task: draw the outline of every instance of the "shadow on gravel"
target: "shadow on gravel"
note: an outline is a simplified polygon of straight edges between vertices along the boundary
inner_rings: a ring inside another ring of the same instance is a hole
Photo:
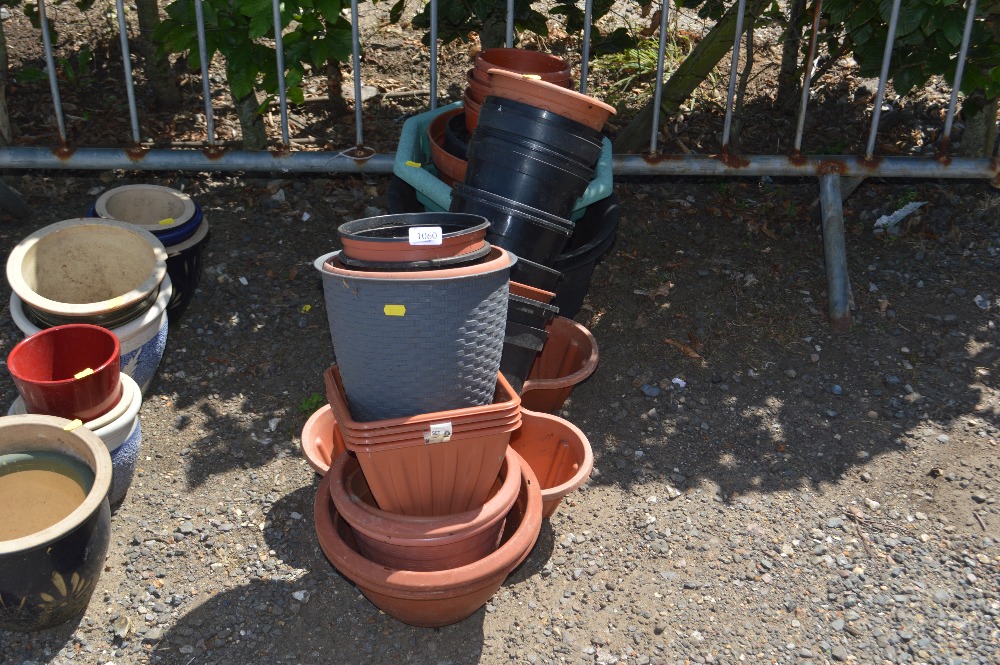
[[[0,629],[0,644],[5,652],[22,654],[21,665],[29,665],[33,663],[48,663],[53,661],[66,644],[70,642],[83,620],[83,614],[51,629],[29,633],[13,632]],[[40,644],[45,644],[44,651],[32,648]],[[96,603],[98,599],[91,599],[91,604]]]

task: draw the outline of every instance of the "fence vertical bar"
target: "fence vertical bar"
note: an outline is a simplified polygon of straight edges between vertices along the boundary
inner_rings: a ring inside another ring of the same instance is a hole
[[[729,145],[736,85],[737,69],[739,61],[740,49],[745,11],[745,0],[739,0],[730,71],[730,77],[727,95],[725,119],[721,144],[724,151],[728,149]]]
[[[945,124],[943,130],[942,143],[946,152],[950,139],[957,103],[958,95],[962,79],[974,22],[977,0],[970,0],[963,32],[963,36],[957,63]]]
[[[513,47],[514,28],[514,22],[515,4],[514,0],[507,0],[506,32],[505,33],[505,45],[508,49]]]
[[[360,53],[360,37],[358,0],[351,0],[352,46],[352,57],[354,92],[356,132],[356,147],[363,147],[363,126]]]
[[[819,177],[825,264],[827,286],[828,312],[831,327],[834,331],[843,332],[849,329],[851,324],[850,304],[851,296],[846,254],[846,248],[840,179],[839,174],[824,174]]]
[[[209,67],[202,0],[195,0],[194,4],[196,17],[196,26],[201,68],[203,95],[207,138],[209,145],[216,145],[214,119],[211,96],[209,73]]]
[[[589,62],[589,58],[591,42],[591,31],[593,16],[593,0],[586,0],[585,4],[584,33],[581,56],[580,91],[583,94],[587,94],[588,86]]]
[[[125,19],[124,0],[116,0],[117,19],[120,35],[120,40],[122,51],[122,57],[127,96],[129,108],[133,142],[138,145],[141,139],[132,71],[130,50],[128,40],[127,24]]]
[[[888,29],[876,97],[873,110],[872,121],[865,156],[865,160],[871,160],[873,156],[881,112],[881,108],[884,97],[889,68],[900,7],[900,0],[893,0],[893,4]]]
[[[279,104],[282,141],[283,145],[288,146],[290,141],[289,136],[286,84],[282,34],[282,24],[280,12],[280,0],[272,0],[273,21],[274,25]]]
[[[56,69],[50,35],[45,4],[45,0],[38,0],[39,16],[51,94],[59,134],[62,145],[66,145],[67,137],[65,124],[56,74]]]
[[[661,7],[660,33],[658,49],[658,56],[656,72],[656,81],[654,93],[652,125],[650,143],[650,154],[656,154],[658,150],[657,142],[659,129],[660,106],[662,101],[664,64],[665,58],[666,38],[668,22],[668,0],[663,0]]]
[[[823,0],[817,0],[814,4],[814,12],[807,57],[804,64],[804,71],[802,88],[798,113],[796,131],[794,142],[794,153],[800,153],[806,113],[811,85],[812,69],[817,50],[819,26],[822,10]]]
[[[430,5],[430,107],[431,111],[437,108],[438,96],[437,92],[438,76],[438,22],[439,18],[438,7],[438,0],[431,0]]]

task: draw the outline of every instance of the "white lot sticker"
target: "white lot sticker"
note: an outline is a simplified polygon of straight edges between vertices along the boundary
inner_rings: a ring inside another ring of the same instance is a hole
[[[441,227],[413,227],[409,229],[409,245],[441,245],[443,233]]]
[[[439,443],[450,441],[453,431],[453,427],[451,421],[444,421],[446,422],[434,423],[431,424],[428,431],[424,433],[425,444]]]

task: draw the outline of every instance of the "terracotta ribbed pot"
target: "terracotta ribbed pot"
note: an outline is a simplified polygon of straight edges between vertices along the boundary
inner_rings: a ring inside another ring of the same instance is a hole
[[[593,453],[588,439],[578,427],[563,419],[553,415],[523,410],[522,426],[511,439],[511,448],[517,451],[539,480],[543,503],[543,518],[551,517],[565,496],[579,487],[588,479],[593,468]]]
[[[545,326],[548,333],[544,346],[536,359],[522,388],[521,395],[523,406],[535,411],[554,412],[560,409],[575,387],[588,378],[596,369],[599,359],[599,352],[596,340],[589,330],[582,325],[568,318],[556,316]]]
[[[425,627],[443,626],[458,622],[472,615],[494,595],[508,575],[527,558],[540,533],[542,501],[537,482],[528,464],[521,464],[521,484],[517,500],[507,517],[500,545],[493,553],[468,565],[440,571],[404,571],[374,563],[360,554],[349,525],[337,512],[329,493],[332,474],[325,476],[318,489],[314,506],[314,522],[319,542],[326,556],[341,573],[353,582],[372,603],[391,616],[407,624]]]
[[[585,125],[600,132],[610,116],[617,113],[613,107],[597,99],[545,81],[499,69],[494,69],[489,72],[493,75],[492,84],[492,95],[519,102],[547,110]]]
[[[443,570],[473,563],[494,551],[499,544],[505,518],[516,500],[521,482],[520,461],[517,454],[508,449],[503,465],[486,501],[466,511],[440,516],[407,516],[381,510],[376,503],[358,461],[349,455],[340,455],[331,465],[330,493],[338,512],[352,528],[360,553],[371,561],[402,570],[427,571]]]
[[[339,430],[336,418],[330,405],[326,404],[311,415],[303,427],[300,444],[303,453],[307,461],[314,470],[321,475],[325,475],[329,469],[331,462],[347,450]]]

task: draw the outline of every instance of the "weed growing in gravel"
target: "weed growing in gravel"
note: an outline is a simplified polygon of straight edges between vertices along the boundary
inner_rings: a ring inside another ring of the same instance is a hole
[[[317,392],[314,392],[309,395],[302,398],[299,403],[298,408],[299,413],[310,414],[322,407],[325,402],[325,399],[323,395]]]

